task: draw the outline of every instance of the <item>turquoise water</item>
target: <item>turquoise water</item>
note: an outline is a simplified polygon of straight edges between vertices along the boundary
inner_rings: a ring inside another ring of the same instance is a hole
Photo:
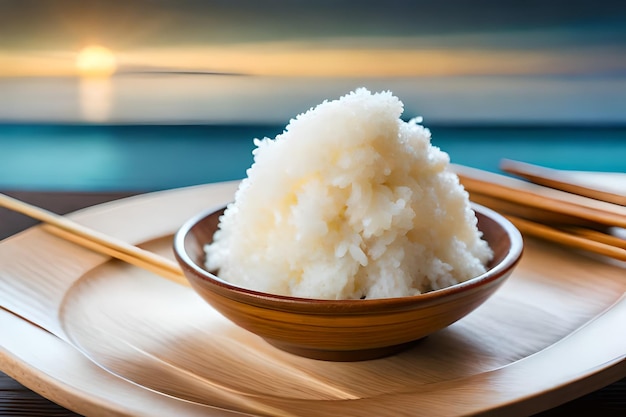
[[[265,125],[233,126],[187,125],[125,125],[121,126],[95,125],[39,125],[14,124],[0,126],[0,189],[62,190],[131,190],[150,191],[204,183],[243,178],[252,161],[253,137],[273,137],[282,131],[282,126]],[[496,172],[500,158],[515,159],[550,167],[566,169],[626,172],[626,127],[467,127],[431,126],[433,143],[450,154],[452,162]]]

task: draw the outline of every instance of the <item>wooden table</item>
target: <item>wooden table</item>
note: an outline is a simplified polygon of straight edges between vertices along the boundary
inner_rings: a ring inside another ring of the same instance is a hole
[[[57,405],[25,387],[0,371],[0,416],[76,416],[78,415]],[[626,416],[626,378],[625,378],[605,388],[558,407],[538,414],[545,417],[552,416],[584,415],[603,416]],[[62,214],[104,202],[137,194],[128,192],[86,193],[15,191],[4,191],[9,195]],[[37,222],[0,208],[0,240],[31,226]]]

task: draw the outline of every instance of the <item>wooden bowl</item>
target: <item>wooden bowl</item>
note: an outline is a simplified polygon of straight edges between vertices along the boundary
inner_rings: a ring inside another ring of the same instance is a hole
[[[211,242],[224,208],[209,211],[187,221],[176,234],[174,241],[174,253],[185,275],[195,290],[217,310],[236,324],[260,336],[279,349],[304,357],[335,361],[354,361],[378,358],[398,352],[412,343],[457,321],[475,309],[491,296],[512,272],[522,254],[523,242],[519,231],[506,219],[490,209],[473,204],[478,220],[478,226],[494,252],[494,258],[484,274],[454,286],[414,296],[383,299],[343,300],[327,300],[300,298],[270,294],[239,287],[225,281],[204,268],[204,245]]]

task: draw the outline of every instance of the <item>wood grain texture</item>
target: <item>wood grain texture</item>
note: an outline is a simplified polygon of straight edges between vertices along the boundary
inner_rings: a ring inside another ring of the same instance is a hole
[[[42,397],[34,392],[27,389],[16,381],[10,378],[5,374],[0,374],[0,416],[27,417],[47,416],[56,417],[75,417],[79,415],[62,407]]]
[[[89,415],[227,415],[231,413],[203,405],[209,403],[265,414],[304,415],[336,414],[349,415],[418,415],[426,409],[429,415],[465,414],[489,409],[508,415],[528,415],[573,399],[625,376],[623,334],[614,331],[624,320],[624,268],[532,240],[519,271],[489,302],[450,329],[432,336],[399,356],[360,364],[332,364],[298,358],[281,352],[222,318],[190,291],[127,265],[98,259],[72,279],[74,283],[59,303],[58,328],[94,359],[142,386],[161,387],[196,402],[183,402],[148,391],[105,372],[56,337],[5,312],[0,315],[0,363],[5,371],[65,406]],[[171,256],[168,239],[172,229],[146,235],[115,229],[100,211],[92,217],[85,213],[84,221],[128,236],[129,241]],[[104,303],[103,292],[114,297],[115,302]],[[0,245],[0,252],[14,243],[13,239]],[[116,328],[110,335],[100,330]],[[131,214],[129,221],[141,224]],[[14,240],[23,246],[28,240]],[[37,347],[47,345],[45,353]],[[78,325],[81,319],[89,326]]]

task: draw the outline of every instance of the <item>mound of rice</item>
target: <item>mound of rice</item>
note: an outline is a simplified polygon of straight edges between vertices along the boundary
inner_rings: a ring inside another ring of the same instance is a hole
[[[373,94],[365,89],[359,89],[337,100],[325,102],[290,121],[285,131],[274,139],[255,140],[254,162],[221,220],[213,242],[205,248],[207,256],[206,267],[218,271],[221,278],[237,285],[265,292],[309,298],[336,299],[381,298],[408,296],[452,285],[483,273],[493,253],[476,227],[477,221],[467,194],[450,168],[448,155],[430,144],[430,132],[415,120],[405,122],[400,119],[403,103],[389,92]]]

